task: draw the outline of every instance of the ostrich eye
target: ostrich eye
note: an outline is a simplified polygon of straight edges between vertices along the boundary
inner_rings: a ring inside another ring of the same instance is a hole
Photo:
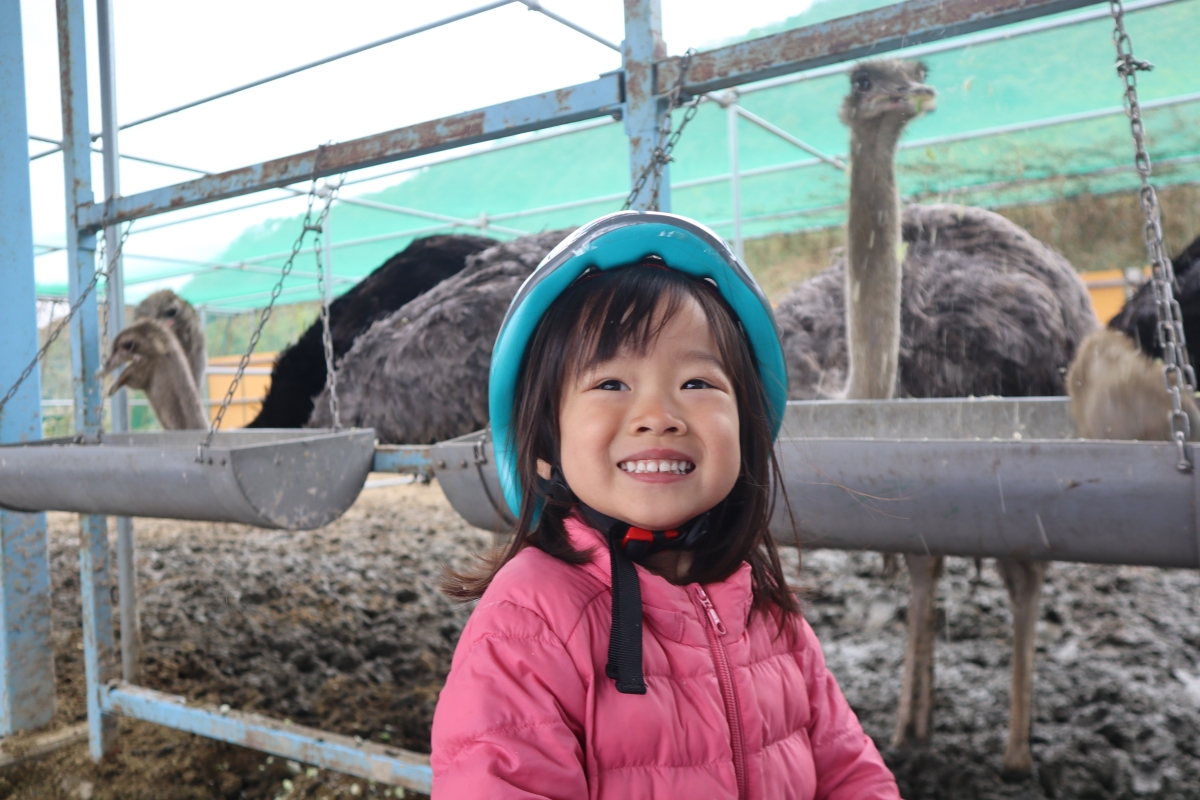
[[[869,76],[865,74],[860,74],[853,77],[853,87],[856,91],[865,92],[870,90],[873,85]]]
[[[133,349],[133,344],[131,341],[127,341],[122,344],[122,349],[128,351]]]
[[[177,308],[172,307],[168,307],[163,312],[164,316],[170,318],[175,316],[178,312]]]

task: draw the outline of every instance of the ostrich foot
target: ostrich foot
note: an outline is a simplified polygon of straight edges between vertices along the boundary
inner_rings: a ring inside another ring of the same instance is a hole
[[[998,566],[1011,599],[1014,630],[1013,642],[1012,681],[1009,736],[1004,757],[1002,776],[1005,781],[1021,780],[1031,774],[1033,763],[1030,745],[1033,665],[1036,645],[1036,625],[1046,566],[1045,562],[1006,558],[998,560]]]
[[[926,556],[906,554],[905,559],[910,575],[911,591],[907,618],[908,634],[903,681],[892,746],[901,747],[910,743],[925,744],[930,739],[933,698],[933,650],[936,631],[935,612],[936,584],[942,572],[943,558],[939,556]]]

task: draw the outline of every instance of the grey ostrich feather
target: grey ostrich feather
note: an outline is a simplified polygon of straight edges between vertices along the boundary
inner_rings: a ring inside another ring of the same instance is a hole
[[[465,268],[376,323],[358,337],[337,368],[341,424],[346,426],[373,427],[381,443],[434,443],[483,428],[488,422],[488,377],[492,347],[507,308],[520,285],[547,253],[571,231],[562,230],[533,235],[498,244],[468,258]],[[332,423],[327,389],[317,399],[308,427],[329,427]]]
[[[1065,395],[1065,374],[1082,339],[1099,326],[1083,283],[1067,260],[1010,221],[982,208],[952,205],[911,205],[904,208],[902,234],[907,250],[903,263],[900,354],[897,393],[898,397],[1024,396]],[[847,356],[844,301],[845,265],[844,260],[790,290],[776,308],[787,363],[792,400],[839,397],[846,380]]]

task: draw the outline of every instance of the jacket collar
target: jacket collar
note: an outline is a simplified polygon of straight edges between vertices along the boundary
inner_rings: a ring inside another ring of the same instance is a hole
[[[695,598],[698,584],[675,585],[635,563],[641,587],[644,620],[659,633],[675,641],[698,646],[707,644],[706,619],[700,616]],[[703,586],[727,632],[722,638],[728,641],[737,640],[745,630],[753,600],[750,565],[743,562],[732,576],[723,581]],[[600,533],[575,516],[563,521],[572,547],[580,551],[592,550],[592,558],[581,566],[589,574],[611,590],[612,580],[607,544]]]

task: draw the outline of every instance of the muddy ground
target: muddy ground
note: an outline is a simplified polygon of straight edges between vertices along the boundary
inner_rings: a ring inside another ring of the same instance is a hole
[[[903,655],[906,575],[884,578],[877,554],[807,553],[797,582],[810,588],[805,611],[824,644],[829,663],[869,734],[879,743],[907,798],[1200,798],[1200,575],[1192,572],[1056,564],[1049,569],[1042,607],[1035,681],[1034,777],[1006,784],[999,774],[1007,727],[1010,617],[1004,588],[992,565],[950,558],[940,589],[935,734],[929,748],[888,749]],[[230,525],[138,520],[142,629],[146,638],[145,685],[207,703],[222,703],[329,730],[426,752],[433,707],[468,609],[442,598],[436,587],[443,564],[462,565],[472,552],[490,545],[490,536],[463,524],[435,485],[397,485],[367,490],[343,520],[318,531],[291,535]],[[156,726],[122,720],[120,755],[110,763],[92,765],[82,744],[71,746],[44,760],[0,772],[0,799],[395,797],[399,791]],[[59,726],[84,719],[76,525],[73,516],[50,514]]]

